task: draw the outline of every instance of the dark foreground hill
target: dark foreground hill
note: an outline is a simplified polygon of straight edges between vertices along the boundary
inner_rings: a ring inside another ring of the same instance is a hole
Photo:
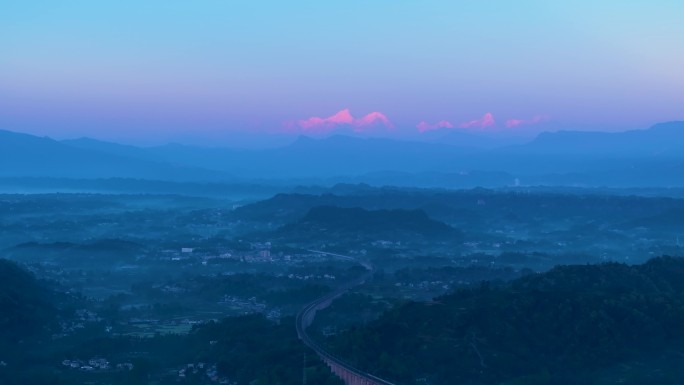
[[[34,338],[46,332],[53,326],[56,319],[56,311],[52,304],[53,297],[52,293],[37,281],[31,274],[14,263],[4,259],[0,259],[0,347],[4,346],[9,343],[15,343],[19,340],[25,340]],[[7,349],[0,348],[0,352]]]
[[[460,290],[430,303],[410,303],[397,308],[364,327],[339,335],[330,342],[335,352],[363,368],[401,383],[460,384],[673,384],[684,381],[682,345],[684,338],[684,258],[662,257],[637,266],[613,264],[558,267],[546,273],[527,276],[500,287],[492,287],[485,283],[476,288]]]

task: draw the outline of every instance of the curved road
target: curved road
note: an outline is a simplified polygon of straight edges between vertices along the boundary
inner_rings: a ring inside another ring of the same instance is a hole
[[[367,270],[362,276],[315,300],[307,305],[297,314],[296,321],[296,327],[299,338],[310,348],[330,367],[332,371],[344,381],[346,385],[395,385],[387,381],[355,368],[327,351],[322,347],[307,334],[306,330],[314,320],[317,311],[328,307],[334,300],[347,292],[351,289],[365,282],[373,274],[373,266],[367,262],[360,262],[351,257],[332,253],[310,250],[308,251],[320,254],[333,256],[358,262]]]

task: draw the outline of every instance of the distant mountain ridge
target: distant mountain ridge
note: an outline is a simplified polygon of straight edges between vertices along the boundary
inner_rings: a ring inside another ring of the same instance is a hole
[[[180,167],[149,160],[140,159],[91,148],[79,148],[45,137],[38,137],[30,135],[0,130],[0,177],[45,177],[94,178],[127,177],[146,179],[181,180],[206,180],[227,179],[229,175],[223,175],[218,172],[184,166]],[[106,144],[111,147],[120,145]]]
[[[542,133],[529,143],[487,149],[438,143],[406,141],[383,138],[364,138],[336,135],[321,139],[302,137],[287,146],[268,149],[207,148],[176,144],[145,148],[105,142],[87,138],[60,141],[7,131],[0,131],[0,177],[109,178],[131,178],[178,181],[224,181],[228,180],[277,181],[295,180],[299,183],[360,183],[458,188],[479,186],[496,187],[524,184],[631,187],[646,186],[684,187],[684,122],[659,123],[649,129],[616,133],[564,131]]]
[[[531,142],[519,147],[526,152],[569,154],[575,154],[581,152],[585,154],[606,155],[620,155],[629,156],[642,155],[665,156],[684,156],[684,122],[669,122],[657,124],[648,129],[642,130],[634,130],[616,133],[572,131],[545,132],[540,134]]]

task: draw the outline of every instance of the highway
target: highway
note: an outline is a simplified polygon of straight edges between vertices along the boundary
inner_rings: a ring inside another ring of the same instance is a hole
[[[307,329],[313,322],[317,311],[326,308],[337,298],[346,293],[353,288],[364,283],[373,273],[373,267],[369,262],[359,261],[351,257],[343,255],[312,250],[307,251],[355,261],[362,265],[367,270],[363,275],[306,305],[297,315],[296,320],[296,328],[299,338],[310,348],[330,367],[331,371],[343,380],[346,385],[394,385],[394,384],[363,371],[359,370],[327,351],[313,340],[307,333]]]

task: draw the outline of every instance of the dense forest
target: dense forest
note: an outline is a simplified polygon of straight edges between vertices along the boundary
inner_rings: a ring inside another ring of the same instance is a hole
[[[682,343],[684,339],[684,258],[659,257],[635,266],[613,263],[594,265],[559,266],[546,273],[528,275],[506,284],[494,285],[485,282],[473,288],[461,289],[430,302],[412,302],[388,311],[379,319],[336,336],[327,342],[339,356],[348,357],[353,364],[402,384],[418,383],[443,384],[609,384],[679,383],[684,380]]]

